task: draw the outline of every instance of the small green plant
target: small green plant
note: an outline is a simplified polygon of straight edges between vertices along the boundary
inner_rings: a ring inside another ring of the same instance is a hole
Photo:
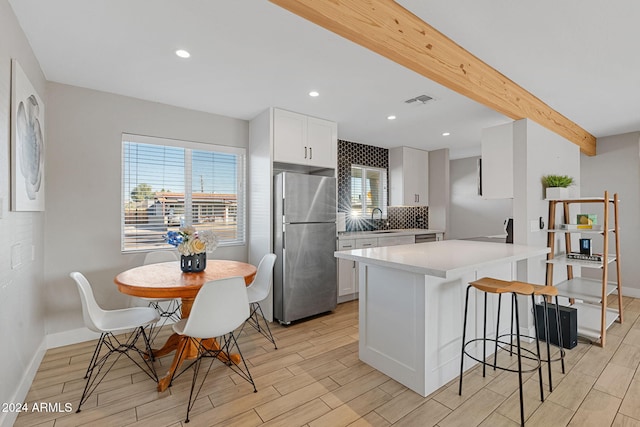
[[[574,181],[572,177],[564,175],[547,175],[542,177],[542,182],[545,187],[560,187],[565,188],[571,185],[573,185]]]

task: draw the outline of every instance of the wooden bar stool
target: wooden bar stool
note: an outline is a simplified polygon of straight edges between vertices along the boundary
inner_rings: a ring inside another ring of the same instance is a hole
[[[521,423],[524,427],[524,412],[522,378],[523,372],[532,372],[538,369],[541,401],[544,401],[539,343],[536,339],[537,354],[530,350],[521,347],[521,339],[519,325],[518,301],[517,296],[522,295],[534,297],[534,288],[531,284],[505,281],[486,277],[469,283],[466,291],[461,356],[459,391],[459,395],[462,395],[462,387],[465,355],[478,362],[483,364],[483,377],[485,376],[487,363],[486,358],[486,342],[496,343],[496,350],[498,343],[505,345],[512,345],[513,321],[511,334],[507,334],[510,338],[509,342],[500,342],[499,331],[499,322],[497,322],[496,339],[487,338],[487,302],[488,294],[498,294],[498,320],[500,315],[501,301],[501,294],[510,293],[512,297],[512,316],[515,315],[516,341],[516,348],[518,359],[517,370],[502,366],[498,366],[494,357],[493,368],[518,373]],[[472,287],[478,291],[484,293],[483,338],[477,338],[466,341],[466,331],[468,311],[469,293]],[[483,341],[482,360],[467,352],[467,346],[478,341]],[[533,368],[523,370],[522,363],[522,357],[536,362]],[[528,354],[523,356],[523,352]]]
[[[560,319],[560,312],[558,298],[558,289],[554,286],[548,286],[525,283],[525,282],[514,281],[512,283],[520,285],[529,285],[533,287],[534,291],[534,296],[543,296],[543,301],[544,311],[543,315],[544,321],[545,338],[547,350],[547,359],[541,359],[541,362],[546,362],[548,366],[549,387],[549,391],[553,392],[551,366],[551,362],[561,361],[562,373],[565,374],[565,362],[564,364],[565,351],[563,345],[563,340]],[[560,356],[555,359],[551,359],[550,347],[549,322],[547,300],[555,296],[556,329],[558,340],[558,346],[560,350]],[[534,302],[534,313],[536,313],[535,300]]]

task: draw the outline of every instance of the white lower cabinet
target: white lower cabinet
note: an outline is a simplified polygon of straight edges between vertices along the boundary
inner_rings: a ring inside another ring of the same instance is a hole
[[[344,302],[356,298],[358,291],[358,269],[355,261],[351,261],[342,259],[338,259],[338,302]],[[415,244],[415,237],[411,235],[403,236],[373,237],[366,237],[354,239],[342,239],[338,240],[338,250],[364,249],[368,248],[409,244]]]
[[[360,239],[356,239],[355,242],[355,248],[358,249],[369,248],[378,246],[378,238],[364,238]]]
[[[342,259],[338,259],[338,297],[355,294],[357,291],[356,285],[357,281],[356,277],[357,273],[357,269],[356,262]],[[355,249],[355,239],[350,239],[346,240],[338,240],[338,250],[348,250]]]
[[[340,297],[346,295],[355,294],[357,291],[356,286],[357,282],[356,278],[357,270],[355,261],[339,259],[338,262],[338,296]]]

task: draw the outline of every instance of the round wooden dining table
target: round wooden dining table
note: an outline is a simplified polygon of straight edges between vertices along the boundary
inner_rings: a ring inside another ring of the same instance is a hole
[[[207,260],[207,265],[205,271],[197,273],[182,273],[178,261],[145,265],[127,270],[117,275],[114,280],[120,292],[136,297],[156,299],[169,299],[180,298],[182,302],[181,315],[184,320],[189,316],[195,298],[202,285],[208,281],[237,276],[243,277],[247,286],[253,281],[257,270],[255,266],[243,262],[223,260]],[[161,357],[172,352],[176,351],[172,364],[167,374],[158,380],[158,391],[164,391],[169,385],[176,371],[184,360],[197,357],[198,351],[198,345],[187,337],[173,333],[161,349],[153,350],[153,357]],[[213,338],[202,342],[206,348],[214,350],[219,348],[216,340]],[[236,363],[240,360],[238,355],[221,355]]]

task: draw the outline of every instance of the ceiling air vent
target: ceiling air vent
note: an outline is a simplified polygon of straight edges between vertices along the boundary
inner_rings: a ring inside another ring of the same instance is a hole
[[[425,104],[428,102],[433,100],[433,98],[429,96],[425,95],[422,95],[406,100],[405,103],[410,104],[416,102],[423,104]]]

